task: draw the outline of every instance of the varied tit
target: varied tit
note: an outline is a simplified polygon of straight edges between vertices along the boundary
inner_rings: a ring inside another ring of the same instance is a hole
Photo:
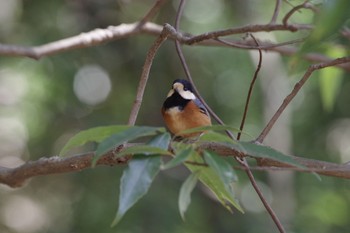
[[[187,134],[180,134],[180,132],[189,129],[204,126],[211,126],[211,120],[209,114],[207,110],[203,104],[195,95],[191,84],[188,80],[178,79],[172,83],[172,88],[169,92],[161,110],[165,123],[170,132],[177,136],[184,137],[186,138],[200,136],[203,132]]]

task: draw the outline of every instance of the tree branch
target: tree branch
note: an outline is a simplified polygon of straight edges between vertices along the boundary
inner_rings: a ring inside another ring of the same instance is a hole
[[[91,163],[95,152],[89,152],[83,154],[75,155],[68,157],[60,157],[56,156],[48,158],[41,158],[35,161],[29,161],[24,164],[14,168],[0,167],[0,182],[14,188],[23,186],[26,181],[31,178],[44,175],[56,174],[60,174],[79,171],[86,169],[91,168]],[[341,178],[350,179],[350,164],[339,164],[304,158],[295,156],[289,156],[300,164],[308,168],[309,169],[302,169],[294,168],[290,165],[268,159],[255,158],[260,166],[265,170],[275,170],[278,168],[284,168],[291,169],[302,172],[314,172],[322,175]],[[247,154],[244,154],[234,148],[225,145],[209,142],[211,143],[204,143],[199,146],[200,149],[205,149],[213,151],[223,156],[246,157],[253,157]],[[114,166],[124,164],[132,157],[130,156],[122,157],[120,158],[116,157],[114,151],[110,151],[104,155],[98,160],[96,165],[101,166],[101,165]],[[125,148],[135,145],[136,144],[127,144]]]
[[[312,74],[314,71],[328,67],[338,65],[336,64],[349,63],[350,61],[350,57],[341,57],[343,58],[339,58],[332,60],[333,61],[323,63],[311,65],[307,70],[299,82],[296,83],[293,89],[289,95],[287,95],[278,109],[272,117],[259,136],[257,137],[256,142],[261,143],[262,143],[265,138],[272,128],[275,123],[288,105],[293,99],[302,87]]]
[[[104,29],[97,29],[71,37],[37,46],[30,47],[18,45],[14,45],[0,44],[0,55],[20,57],[27,57],[35,59],[39,59],[43,57],[57,54],[68,51],[100,45],[107,42],[121,39],[136,35],[145,34],[155,36],[159,36],[162,31],[163,27],[160,25],[149,22],[138,28],[139,22],[128,24],[121,24],[117,26],[110,26]],[[260,47],[256,46],[253,41],[232,41],[226,40],[225,42],[235,43],[237,48],[246,49],[262,49],[266,51],[270,51],[279,53],[283,55],[291,56],[297,53],[299,49],[289,46],[281,46],[285,43],[277,44],[259,41]],[[260,31],[271,30],[271,25],[264,27],[264,25],[247,25],[249,26],[233,29],[233,34],[242,33],[246,31],[252,31],[256,32]],[[196,38],[196,36],[188,36],[191,34],[174,31],[169,38],[179,40],[180,43],[189,45],[193,42],[191,38]],[[309,53],[302,56],[306,59],[312,62],[327,62],[331,60],[330,58],[322,54],[313,53]],[[197,45],[208,46],[232,46],[232,44],[224,44],[221,42],[214,39],[207,39],[196,43]],[[350,64],[341,64],[336,66],[350,71]],[[292,24],[288,26],[295,27]]]
[[[142,101],[145,89],[148,79],[150,71],[153,61],[155,55],[157,51],[161,45],[167,38],[172,32],[173,30],[172,28],[166,25],[165,27],[164,25],[162,32],[149,50],[146,57],[142,72],[137,91],[136,98],[132,107],[128,122],[129,125],[133,125],[135,124]]]
[[[144,23],[140,28],[140,22],[137,22],[129,24],[121,24],[117,26],[110,26],[104,29],[95,29],[89,32],[82,33],[78,35],[37,46],[29,47],[17,45],[12,45],[0,44],[0,54],[8,56],[24,56],[36,59],[40,59],[42,57],[51,55],[70,50],[95,46],[114,40],[126,38],[138,34],[144,34],[159,35],[162,30],[162,26],[154,23]],[[191,36],[187,33],[183,34],[179,33],[176,34],[177,38],[181,43],[188,44],[198,43],[205,40],[208,40],[222,36],[252,32],[286,30],[302,28],[313,28],[310,26],[303,26],[291,24],[290,25],[272,24],[267,25],[250,25],[242,27],[210,32],[196,36]],[[220,43],[216,43],[217,46]]]

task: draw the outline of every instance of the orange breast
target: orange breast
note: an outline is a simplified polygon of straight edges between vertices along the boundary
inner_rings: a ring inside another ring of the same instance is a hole
[[[167,110],[162,109],[162,114],[165,122],[170,132],[176,135],[184,137],[192,137],[197,136],[203,132],[182,135],[178,133],[182,132],[181,131],[202,126],[206,126],[211,125],[210,117],[200,111],[196,104],[190,101],[181,112],[178,107],[171,108]]]

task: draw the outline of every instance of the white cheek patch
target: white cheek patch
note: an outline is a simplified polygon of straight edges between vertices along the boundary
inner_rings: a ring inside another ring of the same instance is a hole
[[[178,90],[178,92],[182,97],[183,98],[188,100],[192,100],[196,99],[196,96],[191,92],[190,91]]]

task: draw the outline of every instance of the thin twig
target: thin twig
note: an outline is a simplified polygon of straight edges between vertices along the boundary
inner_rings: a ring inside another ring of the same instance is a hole
[[[137,28],[141,28],[144,24],[152,19],[158,12],[162,6],[167,0],[157,0],[153,6],[146,14],[138,23]]]
[[[187,78],[189,80],[193,87],[194,91],[196,95],[200,100],[206,108],[212,117],[220,124],[224,124],[224,123],[211,108],[206,102],[200,94],[193,80],[188,67],[187,63],[183,54],[179,40],[175,40],[175,44],[176,50],[181,62],[183,68]],[[182,14],[183,8],[185,3],[186,2],[182,0],[179,5],[179,7],[176,15],[175,26],[175,30],[178,31],[178,29],[180,21],[180,17]],[[234,138],[233,134],[231,132],[227,131],[228,134],[233,138]]]
[[[289,95],[285,97],[285,98],[282,103],[278,109],[272,117],[261,133],[255,141],[255,142],[260,143],[262,143],[265,138],[280,116],[283,112],[284,110],[293,99],[314,71],[325,68],[331,66],[333,66],[350,62],[350,57],[341,57],[343,58],[338,58],[328,62],[316,64],[309,66],[309,67],[299,82],[296,83],[293,89]]]
[[[284,42],[278,43],[265,43],[260,41],[256,39],[256,41],[260,44],[258,45],[257,46],[254,40],[251,40],[255,43],[252,45],[250,40],[241,41],[235,42],[237,41],[233,41],[225,40],[220,38],[214,39],[217,41],[223,44],[231,47],[244,49],[269,50],[278,47],[300,43],[304,41],[305,41],[306,37],[304,37],[302,38],[296,39]]]
[[[252,80],[250,85],[246,100],[246,102],[243,115],[242,118],[240,128],[239,128],[240,130],[237,135],[237,140],[240,140],[241,134],[242,134],[245,123],[245,121],[247,114],[251,96],[252,95],[252,91],[259,72],[261,68],[262,62],[262,53],[261,49],[258,49],[259,55],[259,59],[258,64],[256,69]],[[255,37],[251,34],[250,35],[253,39],[255,42],[257,46],[259,46],[258,42]]]
[[[235,157],[236,161],[241,164],[241,166],[245,168],[245,171],[254,189],[258,195],[265,208],[271,217],[277,227],[281,233],[285,232],[285,230],[277,215],[267,201],[257,183],[251,170],[246,158],[242,157]],[[241,134],[243,130],[247,113],[253,88],[259,72],[261,68],[262,60],[262,53],[260,49],[258,49],[259,53],[259,61],[249,88],[248,92],[245,106],[240,127],[240,131],[237,136],[237,140],[240,140]],[[259,45],[256,39],[253,35],[250,35],[253,39],[257,46],[259,46]]]
[[[292,8],[284,17],[282,21],[283,25],[287,26],[288,25],[288,21],[291,16],[297,11],[301,9],[310,9],[315,12],[317,11],[316,7],[309,3],[309,0],[306,0],[305,2]]]
[[[280,10],[282,0],[276,0],[276,2],[272,18],[270,22],[270,24],[275,24]]]
[[[136,98],[132,107],[128,122],[129,125],[133,125],[135,124],[142,101],[146,85],[148,80],[149,74],[153,61],[154,58],[157,51],[163,42],[166,40],[170,33],[168,27],[163,27],[163,29],[160,35],[153,44],[152,46],[148,52],[143,68],[141,76],[138,87],[137,92]]]
[[[278,228],[281,233],[284,233],[285,231],[281,223],[271,207],[266,200],[263,195],[255,180],[254,176],[250,170],[249,171],[249,166],[245,158],[240,158],[236,156],[235,157],[235,158],[242,166],[246,168],[246,172],[250,181],[251,181],[253,187],[257,193],[263,204]],[[181,61],[181,63],[184,69],[188,79],[189,79],[198,97],[206,107],[211,114],[219,123],[220,124],[224,125],[224,123],[211,109],[200,95],[197,90],[195,85],[194,84],[184,57],[180,46],[180,44],[176,39],[175,43],[177,52]],[[179,26],[179,24],[183,9],[184,8],[185,0],[181,0],[180,3],[176,16],[175,28],[178,32]],[[233,134],[230,131],[226,130],[227,133],[233,140],[234,138]]]
[[[276,31],[288,31],[295,32],[299,30],[309,30],[313,29],[313,25],[303,24],[290,24],[286,25],[280,24],[258,24],[254,25],[249,25],[242,27],[226,29],[215,31],[209,32],[188,38],[187,42],[186,43],[190,44],[194,44],[205,40],[214,39],[219,37],[237,34],[251,33],[256,32],[263,31],[267,32]]]

